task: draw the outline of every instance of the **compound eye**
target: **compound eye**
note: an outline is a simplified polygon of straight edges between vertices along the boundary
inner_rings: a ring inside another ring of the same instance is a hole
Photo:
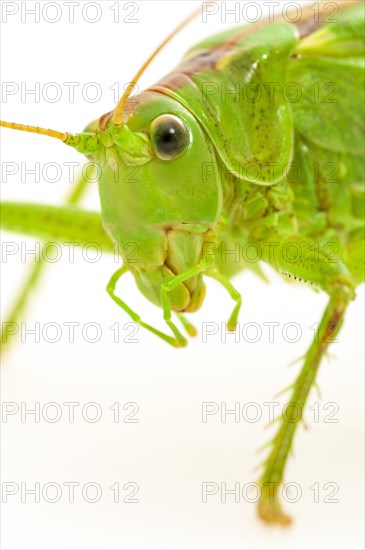
[[[154,150],[158,158],[162,160],[173,160],[182,154],[186,149],[190,140],[189,130],[183,121],[174,115],[167,114],[165,115],[161,115],[152,121],[150,129],[151,139]]]

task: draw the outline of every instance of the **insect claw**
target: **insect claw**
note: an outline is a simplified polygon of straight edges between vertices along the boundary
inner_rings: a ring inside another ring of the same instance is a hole
[[[233,332],[237,329],[236,328],[237,323],[235,323],[233,324],[228,322],[227,327],[228,330]]]
[[[198,332],[194,326],[185,318],[183,314],[179,313],[177,313],[177,316],[180,321],[184,327],[189,336],[193,337],[197,336]]]
[[[188,342],[177,330],[172,331],[174,332],[175,338],[172,338],[172,342],[173,346],[178,348],[182,348],[187,346]]]
[[[176,334],[175,332],[175,338],[178,345],[178,347],[186,347],[188,342],[187,342],[186,338],[185,338],[180,334]]]
[[[284,527],[288,527],[292,522],[292,518],[283,512],[278,496],[278,487],[275,487],[273,491],[270,487],[271,483],[264,482],[260,483],[262,491],[257,510],[259,516],[266,524],[275,524]]]
[[[279,506],[275,506],[274,503],[264,502],[261,500],[258,506],[258,514],[261,520],[268,524],[274,524],[279,525],[283,527],[288,527],[291,525],[292,521],[291,517],[286,514],[281,510]]]

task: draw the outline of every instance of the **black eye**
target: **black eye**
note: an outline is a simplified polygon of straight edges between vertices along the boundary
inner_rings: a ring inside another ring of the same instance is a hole
[[[184,152],[189,143],[189,132],[184,122],[176,116],[166,114],[168,115],[161,115],[152,121],[150,129],[151,139],[156,155],[162,160],[173,160]]]

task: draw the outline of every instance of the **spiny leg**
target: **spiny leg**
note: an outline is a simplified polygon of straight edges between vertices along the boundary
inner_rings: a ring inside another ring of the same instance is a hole
[[[266,522],[287,525],[291,522],[290,517],[283,512],[278,495],[279,487],[283,480],[285,465],[290,451],[297,426],[301,420],[303,411],[310,391],[314,384],[321,361],[331,341],[331,337],[338,332],[343,321],[347,305],[354,297],[354,285],[350,275],[343,263],[338,258],[335,263],[327,252],[320,248],[310,239],[295,236],[278,239],[274,255],[269,262],[281,272],[291,276],[315,283],[329,294],[329,301],[316,333],[314,340],[304,358],[304,363],[301,371],[293,386],[291,398],[287,405],[285,417],[280,417],[280,426],[275,437],[272,441],[270,454],[264,464],[264,470],[260,480],[260,484],[262,492],[258,507],[259,516]]]
[[[260,481],[262,496],[259,503],[258,512],[261,518],[266,522],[287,525],[291,523],[291,519],[282,511],[278,495],[278,490],[283,478],[284,469],[296,429],[302,418],[302,414],[310,391],[315,382],[316,376],[322,359],[333,337],[338,331],[342,323],[348,303],[353,299],[353,291],[345,286],[339,286],[334,289],[313,341],[305,357],[302,369],[293,386],[293,390],[289,403],[287,404],[285,416],[280,419],[280,427],[271,444],[272,446],[270,454],[265,464],[264,471]]]
[[[121,276],[129,270],[127,266],[123,266],[114,273],[109,282],[106,289],[108,293],[113,300],[118,305],[131,317],[133,321],[164,340],[166,342],[175,347],[179,347],[179,342],[173,338],[161,332],[150,325],[144,322],[137,313],[130,308],[122,299],[115,295],[115,288],[117,283]]]

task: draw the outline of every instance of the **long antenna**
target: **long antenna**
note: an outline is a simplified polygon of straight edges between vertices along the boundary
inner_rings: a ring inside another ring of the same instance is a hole
[[[146,69],[166,44],[179,32],[186,26],[201,12],[202,4],[197,9],[177,26],[163,41],[148,58],[138,71],[126,89],[118,103],[114,111],[113,118],[113,124],[117,126],[124,124],[123,117],[123,109],[137,82]]]
[[[2,127],[39,134],[58,139],[67,145],[71,146],[79,152],[86,155],[92,155],[98,152],[101,145],[97,134],[90,132],[83,132],[74,134],[61,132],[54,130],[20,124],[12,122],[0,121],[0,127]]]
[[[58,139],[64,142],[67,140],[69,134],[39,127],[32,126],[15,123],[12,122],[0,121],[0,126],[3,127],[12,129],[17,130],[44,135]]]

